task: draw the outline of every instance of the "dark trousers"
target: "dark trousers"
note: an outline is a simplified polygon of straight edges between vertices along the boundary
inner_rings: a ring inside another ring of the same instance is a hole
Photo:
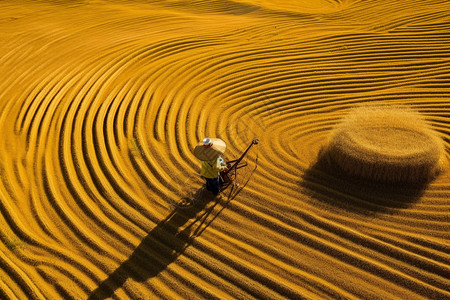
[[[214,195],[218,195],[220,191],[220,186],[219,177],[215,178],[205,178],[206,180],[206,188],[207,190],[212,192]]]

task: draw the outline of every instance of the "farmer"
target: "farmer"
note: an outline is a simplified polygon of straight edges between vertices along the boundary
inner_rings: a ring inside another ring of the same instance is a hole
[[[201,174],[206,180],[206,188],[207,190],[212,192],[214,195],[218,195],[220,191],[220,173],[225,167],[220,162],[224,160],[220,157],[215,160],[211,161],[202,161],[202,167]]]
[[[226,148],[226,143],[219,139],[215,139],[205,138],[194,150],[194,155],[202,161],[201,176],[205,178],[206,182],[206,190],[211,191],[214,195],[218,195],[220,191],[220,172],[226,168],[224,161],[220,155],[224,153]]]

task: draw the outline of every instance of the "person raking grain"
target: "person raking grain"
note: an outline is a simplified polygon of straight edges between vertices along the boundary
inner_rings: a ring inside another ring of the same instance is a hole
[[[224,141],[220,139],[214,138],[204,138],[202,142],[197,145],[194,150],[194,154],[198,159],[202,161],[201,175],[206,181],[206,189],[216,195],[220,194],[220,172],[226,168],[226,164],[221,156],[226,150],[226,145]]]

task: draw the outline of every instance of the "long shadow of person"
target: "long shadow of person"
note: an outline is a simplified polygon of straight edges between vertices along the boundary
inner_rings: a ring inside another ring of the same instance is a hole
[[[197,236],[211,223],[206,221],[216,205],[221,202],[217,199],[211,201],[212,195],[200,188],[194,197],[197,200],[188,206],[178,206],[145,237],[129,258],[125,261],[96,288],[91,294],[88,299],[105,299],[111,297],[118,288],[122,287],[126,280],[130,278],[137,281],[144,281],[159,274],[162,271],[180,255],[184,252],[187,247],[192,243],[193,239]]]

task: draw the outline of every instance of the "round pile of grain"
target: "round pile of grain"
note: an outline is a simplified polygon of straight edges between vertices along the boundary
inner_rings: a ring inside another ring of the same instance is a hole
[[[335,164],[349,175],[377,181],[404,182],[415,182],[428,180],[435,176],[440,167],[444,151],[443,143],[435,131],[429,128],[420,114],[406,107],[374,106],[365,106],[353,109],[334,129],[325,152],[330,162]]]

